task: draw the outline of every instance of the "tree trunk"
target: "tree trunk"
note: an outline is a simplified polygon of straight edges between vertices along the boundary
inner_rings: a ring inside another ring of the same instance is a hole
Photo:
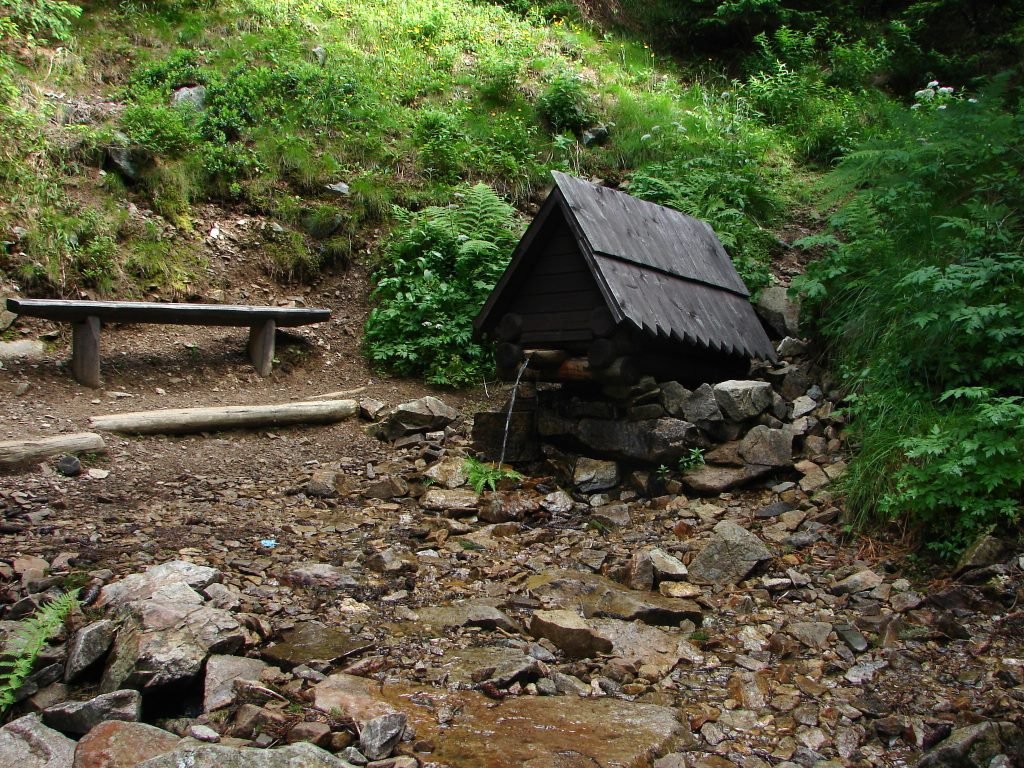
[[[355,414],[359,408],[356,401],[349,399],[312,402],[304,402],[257,406],[238,406],[172,409],[127,413],[93,417],[90,422],[94,428],[108,431],[137,434],[191,433],[239,428],[274,427],[302,423],[330,423],[340,421]]]
[[[84,452],[105,452],[106,448],[103,438],[95,433],[74,433],[48,437],[0,442],[0,467],[30,462],[56,455]]]

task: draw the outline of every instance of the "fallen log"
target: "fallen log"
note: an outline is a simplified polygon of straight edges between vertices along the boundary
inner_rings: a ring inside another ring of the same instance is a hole
[[[105,415],[91,418],[90,422],[93,427],[100,430],[133,434],[180,434],[240,428],[273,427],[303,423],[330,423],[339,421],[357,414],[358,404],[353,399],[289,403],[272,405],[212,407],[158,410]]]
[[[94,432],[55,435],[51,437],[6,441],[0,442],[0,466],[10,466],[34,461],[56,455],[87,452],[104,452],[106,448],[103,438]]]

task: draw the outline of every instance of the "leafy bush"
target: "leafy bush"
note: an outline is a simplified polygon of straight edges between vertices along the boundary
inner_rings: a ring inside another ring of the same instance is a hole
[[[172,157],[179,156],[194,148],[200,139],[199,134],[198,118],[194,109],[188,107],[131,105],[124,110],[121,119],[122,128],[132,141],[155,153]]]
[[[848,490],[850,505],[863,521],[907,515],[948,548],[963,545],[972,534],[991,525],[1007,526],[1021,516],[1022,477],[1007,465],[1024,460],[1021,366],[1024,362],[1024,183],[1021,172],[1024,129],[1020,108],[1005,105],[999,85],[976,98],[959,98],[953,90],[934,83],[917,93],[918,102],[886,140],[877,139],[846,158],[831,177],[834,193],[847,201],[833,219],[839,235],[807,239],[804,244],[827,247],[829,253],[796,285],[817,313],[819,330],[828,339],[855,395],[850,409],[864,450],[854,459]],[[886,473],[865,490],[854,485],[868,461]]]
[[[70,40],[73,22],[82,14],[82,8],[62,0],[0,0],[0,14],[13,28],[7,33],[11,36],[24,35],[30,40],[37,36],[62,41]],[[8,35],[0,35],[1,39]]]
[[[374,288],[372,296],[376,304],[368,317],[364,342],[367,356],[374,362],[404,376],[422,375],[431,383],[460,387],[477,381],[494,365],[488,350],[472,342],[472,321],[505,268],[519,235],[519,225],[514,210],[485,185],[479,184],[465,189],[451,206],[427,208],[417,213],[395,210],[400,223],[385,250],[385,262],[373,273]]]
[[[580,78],[576,74],[561,73],[554,76],[545,90],[537,99],[538,112],[554,134],[566,132],[579,133],[593,121],[594,116],[587,93]]]
[[[516,61],[489,59],[482,62],[479,67],[479,76],[477,88],[481,98],[486,104],[501,105],[508,105],[514,100],[518,92],[520,71],[520,64]]]

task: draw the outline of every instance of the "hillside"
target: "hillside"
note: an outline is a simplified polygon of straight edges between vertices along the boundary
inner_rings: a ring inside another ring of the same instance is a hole
[[[374,1],[89,4],[6,0],[11,12],[3,27],[0,179],[12,192],[1,205],[3,292],[37,295],[228,301],[280,300],[357,285],[372,302],[361,347],[375,368],[445,386],[472,385],[491,374],[489,352],[469,339],[469,320],[502,270],[511,244],[548,187],[551,169],[588,176],[711,222],[750,289],[793,279],[811,257],[826,257],[795,284],[806,300],[806,315],[847,390],[859,445],[847,491],[853,517],[862,522],[905,518],[949,554],[992,526],[1011,531],[1019,518],[1021,392],[1009,375],[1020,360],[1019,252],[1014,245],[1019,133],[1012,66],[1020,18],[1012,6],[979,4],[952,36],[946,17],[918,4],[828,6],[766,3],[751,15],[738,6],[677,8],[671,4]],[[895,331],[901,317],[909,317],[915,334]],[[986,442],[963,444],[962,435],[981,432]],[[952,364],[943,340],[959,339]]]

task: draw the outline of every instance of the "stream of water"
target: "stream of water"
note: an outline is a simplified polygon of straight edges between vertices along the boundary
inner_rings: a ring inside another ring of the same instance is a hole
[[[512,389],[506,421],[498,467],[500,469],[504,463],[512,415],[521,379],[529,363],[529,357],[524,357],[523,361],[520,366]]]

